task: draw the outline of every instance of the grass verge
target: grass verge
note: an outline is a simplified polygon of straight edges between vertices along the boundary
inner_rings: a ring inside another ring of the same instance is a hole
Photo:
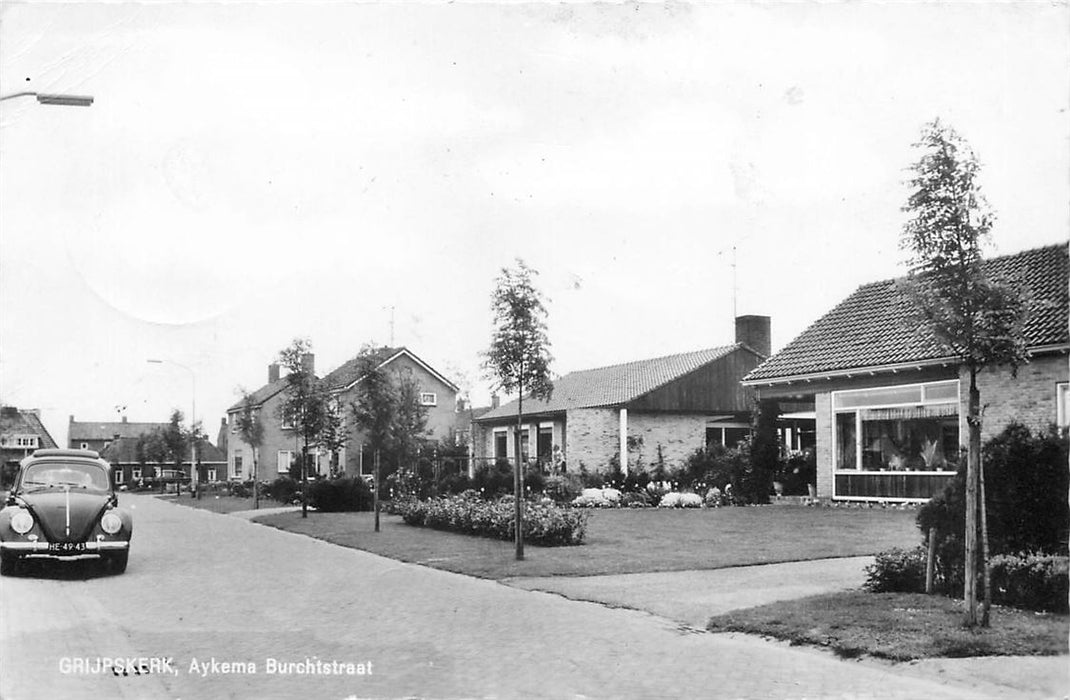
[[[525,561],[514,560],[514,543],[405,525],[398,516],[382,515],[382,532],[374,533],[371,513],[312,513],[304,520],[299,513],[285,513],[256,518],[260,523],[403,561],[417,563],[479,577],[497,579],[519,576],[572,576],[708,569],[778,562],[867,555],[895,546],[913,546],[918,541],[913,512],[896,510],[854,510],[781,506],[709,509],[609,509],[592,511],[584,544],[576,547],[525,547]]]
[[[204,494],[201,499],[194,499],[185,493],[178,496],[169,497],[165,500],[184,506],[225,514],[240,511],[253,510],[253,499],[228,496],[219,496]],[[274,508],[286,505],[275,501],[262,499],[260,503],[261,508]]]
[[[992,608],[991,626],[987,629],[963,627],[964,602],[941,596],[900,593],[870,593],[863,590],[809,597],[731,612],[710,619],[707,629],[712,632],[741,632],[771,637],[792,643],[825,647],[844,657],[850,658],[865,655],[899,661],[943,657],[1049,655],[1066,654],[1069,616],[999,607]]]

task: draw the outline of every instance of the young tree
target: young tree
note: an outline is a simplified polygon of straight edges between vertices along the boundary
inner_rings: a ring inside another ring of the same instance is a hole
[[[420,388],[414,377],[389,372],[381,365],[387,355],[382,348],[367,346],[362,349],[357,361],[359,381],[356,386],[356,394],[350,406],[355,425],[362,431],[375,459],[375,486],[376,530],[378,532],[378,506],[383,480],[379,466],[381,457],[385,457],[391,469],[397,469],[409,464],[427,437],[427,408],[419,402]]]
[[[304,361],[311,355],[311,344],[305,339],[295,339],[291,345],[279,352],[279,363],[288,370],[286,396],[279,408],[281,418],[290,419],[302,442],[301,463],[302,499],[302,517],[307,518],[308,492],[308,451],[310,447],[325,447],[339,421],[334,403],[328,389]]]
[[[259,414],[254,404],[253,397],[243,390],[242,409],[237,418],[237,427],[242,440],[252,448],[253,456],[253,465],[252,474],[254,498],[254,510],[259,508],[259,476],[258,472],[259,460],[259,450],[264,438],[264,426],[260,419]]]
[[[522,409],[525,389],[534,398],[549,398],[553,389],[549,368],[552,358],[549,352],[546,318],[547,314],[542,295],[535,286],[533,278],[537,273],[518,258],[513,269],[503,268],[495,283],[495,289],[492,295],[492,307],[494,328],[489,349],[484,354],[483,368],[496,386],[508,393],[516,391],[518,396],[517,425],[515,440],[514,488],[516,532],[516,560],[524,559],[523,538],[523,467],[521,455]]]
[[[980,463],[982,412],[976,376],[985,367],[1008,364],[1014,372],[1027,359],[1022,329],[1026,319],[1027,306],[1024,294],[1007,283],[987,275],[983,265],[982,247],[987,241],[994,218],[977,182],[980,166],[970,147],[953,129],[937,120],[924,126],[920,142],[913,145],[922,153],[908,182],[911,193],[903,210],[911,215],[902,232],[900,245],[909,255],[910,272],[901,289],[917,310],[919,328],[926,330],[950,356],[956,357],[970,376],[967,415],[968,436],[966,481],[965,578],[966,624],[977,624],[977,574],[978,491],[982,483]],[[990,596],[985,556],[986,586],[983,625],[987,625]],[[980,524],[984,540],[985,534],[982,502]]]

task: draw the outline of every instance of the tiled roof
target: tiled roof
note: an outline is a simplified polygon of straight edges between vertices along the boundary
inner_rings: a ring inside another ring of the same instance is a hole
[[[375,350],[374,355],[380,362],[379,367],[384,366],[404,355],[457,392],[458,387],[451,381],[430,366],[405,347],[382,347]],[[328,387],[333,390],[338,390],[346,388],[361,379],[361,359],[358,355],[326,375],[324,379]]]
[[[38,435],[40,448],[56,448],[57,445],[41,421],[36,410],[22,410],[12,407],[5,406],[0,414],[0,433],[16,435]]]
[[[72,420],[69,424],[68,439],[73,442],[91,440],[113,440],[116,435],[122,437],[135,438],[140,435],[149,433],[157,427],[166,427],[168,423],[103,422],[76,422]]]
[[[744,382],[778,381],[803,376],[941,359],[950,354],[929,335],[918,331],[916,323],[912,323],[911,306],[892,279],[863,285],[781,350],[746,376]],[[1021,282],[1032,296],[1032,313],[1024,329],[1027,345],[1031,348],[1064,345],[1070,342],[1068,331],[1068,285],[1070,266],[1066,244],[1059,244],[990,259],[984,262],[986,270],[994,277]]]
[[[553,413],[569,409],[613,406],[628,403],[715,360],[722,358],[741,346],[735,344],[698,351],[569,373],[553,382],[554,390],[549,400],[524,399],[524,414]],[[477,418],[479,422],[515,416],[518,402],[514,400]]]
[[[324,380],[331,389],[340,389],[346,387],[361,378],[360,364],[361,358],[359,354],[325,376]],[[374,351],[375,357],[381,364],[392,358],[406,348],[381,347]]]
[[[266,384],[250,394],[252,401],[254,407],[259,406],[278,393],[287,388],[287,379],[284,377],[273,382]],[[229,412],[241,410],[244,404],[244,397],[232,405],[226,410]]]

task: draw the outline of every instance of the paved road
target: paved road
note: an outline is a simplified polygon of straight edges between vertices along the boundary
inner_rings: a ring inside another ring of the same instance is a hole
[[[126,495],[125,505],[134,509],[136,528],[129,570],[122,576],[106,576],[90,566],[41,567],[29,576],[4,580],[0,589],[0,698],[124,698],[571,697],[894,698],[975,698],[984,695],[978,689],[910,677],[880,665],[840,661],[825,654],[743,637],[698,633],[647,613],[614,609],[394,561],[265,527],[240,519],[181,507],[151,497]],[[162,657],[172,664],[141,676],[82,673],[74,664],[88,663],[90,671],[100,657]],[[271,660],[300,665],[297,671],[340,663],[344,674],[270,673]]]

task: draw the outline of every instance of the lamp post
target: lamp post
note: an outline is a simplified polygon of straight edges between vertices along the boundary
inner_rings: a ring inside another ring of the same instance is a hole
[[[199,480],[197,470],[197,438],[195,425],[196,421],[195,415],[196,409],[196,379],[194,371],[189,367],[181,363],[172,360],[152,359],[147,359],[147,363],[158,364],[170,364],[181,368],[189,372],[191,380],[192,390],[192,398],[190,422],[191,430],[191,482],[192,496],[195,497],[199,496]]]
[[[92,105],[94,100],[93,96],[82,96],[65,94],[43,93],[26,91],[0,96],[0,101],[23,97],[35,97],[38,103],[46,105],[77,106],[82,106],[87,107]]]

